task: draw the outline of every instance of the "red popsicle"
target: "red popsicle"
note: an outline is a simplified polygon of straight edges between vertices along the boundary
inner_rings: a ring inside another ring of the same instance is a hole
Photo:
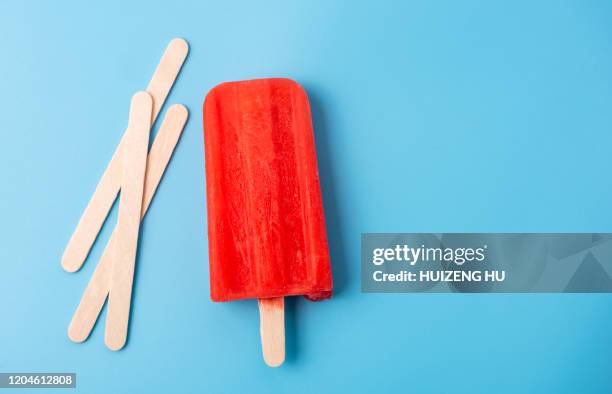
[[[283,311],[283,296],[302,295],[313,301],[330,297],[332,293],[332,280],[309,103],[304,89],[293,80],[276,78],[224,83],[211,90],[204,103],[204,123],[211,297],[213,301],[228,301],[247,298],[260,298],[262,329],[270,323],[263,314],[270,310]],[[266,339],[262,330],[262,340],[266,357]]]

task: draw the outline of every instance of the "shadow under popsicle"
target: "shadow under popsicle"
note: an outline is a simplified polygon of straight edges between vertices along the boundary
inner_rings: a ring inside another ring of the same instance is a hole
[[[340,214],[341,205],[338,200],[337,193],[336,174],[334,170],[333,156],[330,148],[330,131],[327,126],[325,114],[318,89],[309,84],[304,84],[309,98],[311,109],[317,156],[324,210],[333,278],[333,287],[334,297],[341,294],[347,283],[348,277],[348,267],[346,257],[346,232]]]
[[[317,89],[308,84],[304,84],[308,96],[311,110],[321,187],[333,278],[333,289],[334,295],[331,300],[320,302],[333,302],[333,298],[340,294],[344,289],[348,279],[348,269],[346,257],[346,250],[345,233],[339,209],[340,205],[337,200],[335,178],[329,141],[329,133],[324,114],[323,106],[319,100]],[[292,364],[297,362],[300,349],[300,305],[304,302],[310,302],[301,297],[285,297],[286,363]]]

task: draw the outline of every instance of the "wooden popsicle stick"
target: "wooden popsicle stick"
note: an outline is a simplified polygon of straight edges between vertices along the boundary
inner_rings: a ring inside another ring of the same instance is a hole
[[[68,327],[68,336],[72,341],[80,343],[86,340],[90,334],[101,311],[108,294],[110,286],[113,253],[117,237],[117,232],[113,231],[87,287]],[[148,209],[182,132],[188,117],[188,111],[186,107],[180,104],[176,104],[169,107],[153,143],[148,156],[141,216],[142,221]]]
[[[83,264],[115,200],[120,189],[122,151],[125,137],[125,132],[81,217],[73,234],[70,239],[62,257],[62,266],[66,272],[74,272],[79,270]],[[151,95],[153,102],[153,107],[151,123],[154,123],[184,62],[188,52],[188,45],[186,41],[176,37],[168,45],[159,63],[147,88],[147,92]]]
[[[153,100],[153,107],[152,124],[157,117],[170,91],[187,56],[189,49],[188,43],[184,39],[178,38],[174,38],[168,45],[145,91],[150,94]]]
[[[267,365],[271,367],[278,367],[284,362],[285,356],[285,338],[284,315],[284,297],[277,297],[279,298],[258,299],[259,310],[260,314],[260,331],[262,346],[263,357]]]
[[[138,92],[133,96],[131,104],[128,129],[123,150],[121,191],[116,229],[117,233],[112,266],[105,336],[105,343],[110,350],[119,350],[124,346],[127,336],[133,279],[138,241],[145,178],[149,135],[151,127],[151,116],[153,104],[150,94],[144,92]]]

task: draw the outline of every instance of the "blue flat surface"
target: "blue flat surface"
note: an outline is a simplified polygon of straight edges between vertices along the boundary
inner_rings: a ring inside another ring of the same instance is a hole
[[[60,2],[0,1],[0,181],[0,372],[77,372],[79,388],[65,392],[100,393],[332,393],[412,392],[417,393],[612,393],[609,376],[612,345],[612,295],[478,295],[436,294],[369,295],[360,293],[359,246],[361,232],[515,232],[612,232],[612,4],[608,1],[459,1],[351,2],[332,1],[222,2]],[[311,99],[336,293],[334,299],[316,304],[294,297],[287,305],[287,363],[280,369],[268,369],[261,360],[256,301],[213,304],[209,297],[201,104],[207,91],[222,81],[278,76],[292,78],[304,85]],[[104,324],[98,324],[89,340],[81,346],[68,341],[66,328],[116,221],[116,206],[82,271],[66,274],[59,265],[62,252],[125,127],[131,94],[145,87],[166,45],[175,35],[189,40],[191,52],[167,103],[185,103],[191,112],[189,121],[142,228],[129,341],[125,349],[114,354],[103,345]]]

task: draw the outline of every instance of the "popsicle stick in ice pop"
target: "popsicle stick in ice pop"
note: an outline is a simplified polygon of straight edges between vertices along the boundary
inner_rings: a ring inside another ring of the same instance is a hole
[[[90,280],[68,328],[68,337],[75,342],[83,342],[89,336],[106,300],[109,291],[112,265],[112,256],[114,251],[117,235],[116,230],[114,230],[95,270]],[[170,106],[157,133],[147,158],[147,166],[141,216],[142,221],[147,211],[180,137],[188,116],[188,111],[186,107],[180,104]]]
[[[97,186],[62,256],[62,267],[69,272],[74,272],[80,269],[86,258],[116,198],[120,188],[120,181],[122,172],[121,159],[125,132]],[[151,95],[153,103],[152,119],[150,123],[154,123],[166,99],[188,53],[188,45],[186,41],[176,37],[168,45],[147,87],[146,91]]]
[[[285,338],[284,315],[284,297],[276,297],[278,298],[260,299],[258,301],[260,316],[260,332],[262,347],[263,358],[267,365],[274,367],[280,366],[284,362],[285,356]]]
[[[145,92],[137,92],[132,99],[128,125],[122,159],[123,169],[122,174],[121,191],[116,229],[117,235],[114,247],[105,337],[105,344],[112,350],[120,350],[126,343],[134,272],[142,206],[151,118],[153,103],[150,95]]]
[[[265,358],[272,366],[281,363],[283,351],[268,352],[271,348],[278,349],[282,341],[269,338],[285,338],[281,324],[283,303],[279,301],[272,309],[268,299],[302,294],[311,301],[329,298],[332,293],[332,280],[309,103],[305,91],[296,82],[286,79],[261,79],[248,81],[224,83],[211,90],[204,103],[204,124],[211,297],[213,301],[229,301],[247,298],[260,298],[261,328],[274,327],[272,333],[261,331]]]

